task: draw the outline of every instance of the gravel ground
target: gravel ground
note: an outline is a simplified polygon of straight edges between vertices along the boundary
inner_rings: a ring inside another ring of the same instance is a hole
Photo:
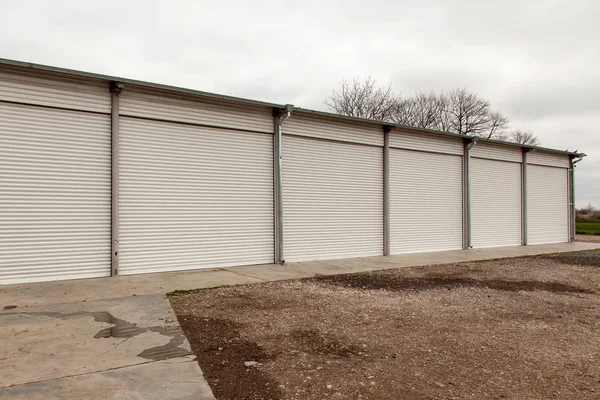
[[[584,235],[578,234],[577,237],[577,241],[582,242],[600,243],[600,235]]]
[[[217,399],[471,399],[492,398],[527,399],[599,399],[600,393],[600,251],[585,251],[544,256],[399,269],[378,272],[318,277],[307,279],[204,290],[171,297],[172,305]]]

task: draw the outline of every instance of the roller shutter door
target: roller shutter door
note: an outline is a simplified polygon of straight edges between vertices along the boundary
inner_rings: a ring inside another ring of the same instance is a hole
[[[569,215],[568,192],[568,169],[564,168],[535,165],[527,165],[527,213],[528,223],[527,227],[528,237],[528,244],[556,243],[569,241]]]
[[[110,116],[98,114],[5,103],[0,103],[0,283],[29,282],[110,276],[111,179]]]
[[[472,247],[477,248],[518,245],[522,244],[521,217],[521,163],[479,158],[471,158],[471,213]]]
[[[351,143],[339,142],[283,135],[283,253],[286,261],[301,261],[383,255],[383,180],[382,176],[383,156],[382,148]]]
[[[272,135],[237,131],[121,117],[120,184],[120,274],[130,274],[266,263],[272,263],[274,258],[273,217],[273,186]]]
[[[462,213],[462,157],[456,155],[429,153],[396,149],[390,149],[390,223],[391,227],[390,246],[392,254],[462,249],[463,244]]]

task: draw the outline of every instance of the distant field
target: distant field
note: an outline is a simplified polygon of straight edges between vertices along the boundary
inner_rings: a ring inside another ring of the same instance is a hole
[[[576,224],[576,233],[579,234],[583,234],[600,235],[600,221],[595,221],[591,222],[587,221],[577,221]]]

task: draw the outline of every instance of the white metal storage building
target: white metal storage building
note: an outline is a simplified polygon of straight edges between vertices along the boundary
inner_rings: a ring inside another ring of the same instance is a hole
[[[583,154],[517,145],[372,121],[129,80],[0,59],[0,284],[272,263],[559,242],[573,241],[573,165]]]

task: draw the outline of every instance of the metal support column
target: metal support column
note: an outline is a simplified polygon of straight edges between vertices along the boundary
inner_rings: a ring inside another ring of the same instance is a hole
[[[111,276],[119,276],[119,181],[119,96],[124,86],[121,82],[114,82],[110,82],[111,104]]]
[[[573,159],[574,158],[570,158],[570,174],[571,172],[570,181],[570,205],[571,239],[572,242],[576,241],[576,217],[575,194],[575,163]]]
[[[470,178],[471,160],[470,153],[471,149],[476,143],[476,139],[472,138],[464,138],[463,159],[463,248],[468,249],[472,248],[471,221],[471,199]]]
[[[279,264],[281,259],[282,231],[281,221],[282,221],[281,205],[280,166],[281,137],[279,127],[279,121],[281,117],[281,110],[277,109],[273,109],[274,125],[273,152],[273,171],[274,177],[273,181],[274,187],[274,249],[274,263]]]
[[[390,230],[391,226],[390,221],[390,177],[389,154],[389,135],[391,130],[391,126],[383,126],[384,137],[383,160],[383,193],[384,233],[384,255],[386,256],[390,255],[390,234],[391,236]]]
[[[570,188],[571,192],[571,200],[570,207],[572,234],[572,241],[576,241],[576,209],[575,186],[575,168],[577,163],[581,161],[587,155],[583,153],[576,153],[575,156],[570,158],[571,186]]]
[[[522,203],[521,208],[522,214],[521,218],[522,228],[522,245],[528,245],[528,225],[527,212],[528,208],[527,197],[527,154],[530,149],[523,147],[522,150],[522,186]]]
[[[293,109],[293,105],[285,105],[285,110],[275,108],[273,111],[274,121],[273,159],[274,189],[274,263],[279,264],[285,263],[283,252],[283,196],[282,192],[283,184],[282,145],[282,125],[291,115]]]

